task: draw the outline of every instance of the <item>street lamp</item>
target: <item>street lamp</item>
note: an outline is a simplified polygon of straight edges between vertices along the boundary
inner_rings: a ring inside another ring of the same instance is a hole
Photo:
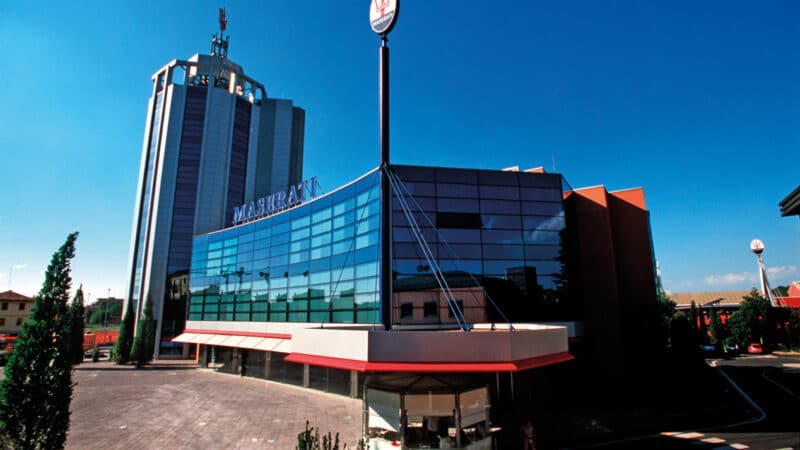
[[[771,291],[768,280],[766,267],[762,255],[764,251],[765,247],[762,241],[758,239],[753,239],[750,244],[751,251],[757,256],[757,260],[759,267],[759,275],[761,287],[761,291],[764,298],[769,301],[771,306],[778,306]]]

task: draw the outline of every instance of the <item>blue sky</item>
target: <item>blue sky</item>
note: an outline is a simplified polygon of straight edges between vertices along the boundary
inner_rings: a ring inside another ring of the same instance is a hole
[[[756,260],[749,251],[750,239],[762,238],[773,286],[800,279],[800,223],[796,217],[780,218],[778,202],[800,183],[800,6],[797,1],[676,1],[470,2],[445,0],[435,2],[405,1],[391,39],[391,161],[398,163],[486,168],[541,167],[564,174],[573,188],[605,184],[609,190],[643,186],[650,211],[654,245],[666,288],[676,292],[739,289],[756,286]],[[368,2],[302,2],[273,0],[262,2],[0,2],[1,41],[0,88],[0,287],[31,295],[39,290],[49,258],[71,230],[81,231],[72,271],[75,285],[82,283],[93,299],[107,295],[124,296],[134,201],[151,75],[170,60],[208,52],[211,34],[217,30],[217,7],[227,7],[231,59],[266,86],[269,97],[290,98],[306,110],[305,175],[317,175],[324,190],[330,190],[373,168],[378,161],[377,72],[379,39],[368,25]]]

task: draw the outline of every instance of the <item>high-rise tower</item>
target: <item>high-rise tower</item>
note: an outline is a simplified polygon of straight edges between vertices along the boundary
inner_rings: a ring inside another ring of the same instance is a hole
[[[152,297],[154,314],[157,320],[156,355],[180,352],[179,347],[173,347],[169,339],[184,330],[193,236],[232,225],[234,206],[299,182],[302,178],[302,164],[305,111],[292,105],[292,100],[268,99],[263,85],[246,75],[241,67],[227,58],[229,37],[223,37],[226,23],[222,9],[220,15],[220,33],[213,36],[210,55],[196,54],[187,60],[173,60],[154,74],[152,96],[149,100],[131,240],[129,300],[133,303],[139,318],[146,298]]]

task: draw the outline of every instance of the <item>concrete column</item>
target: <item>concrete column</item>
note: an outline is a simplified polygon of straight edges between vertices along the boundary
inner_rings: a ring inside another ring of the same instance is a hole
[[[199,359],[198,366],[201,368],[207,368],[207,358],[208,346],[199,344]]]
[[[358,392],[359,388],[358,383],[358,372],[351,369],[350,374],[350,398],[358,398]]]
[[[303,367],[303,387],[307,387],[306,388],[310,387],[310,368],[309,364],[304,364]]]

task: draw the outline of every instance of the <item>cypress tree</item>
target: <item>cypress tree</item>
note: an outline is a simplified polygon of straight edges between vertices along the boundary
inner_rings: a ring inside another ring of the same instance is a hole
[[[75,242],[78,232],[69,235],[63,245],[53,256],[46,272],[43,287],[34,298],[34,303],[29,320],[24,323],[13,353],[5,368],[5,377],[0,386],[0,446],[12,449],[51,449],[64,447],[69,423],[69,407],[72,395],[72,361],[69,352],[70,345],[65,332],[69,291],[71,285],[70,262],[75,253]]]
[[[70,352],[73,364],[80,364],[83,360],[83,340],[85,328],[84,318],[85,314],[82,285],[77,291],[69,308],[67,314],[67,333],[70,346]]]
[[[137,367],[142,367],[153,359],[155,342],[156,326],[156,322],[153,318],[152,305],[152,298],[148,294],[144,307],[143,314],[138,324],[136,334],[133,343],[131,353],[131,359],[136,363]]]
[[[112,360],[118,364],[123,364],[130,361],[131,353],[131,349],[133,341],[134,321],[133,302],[129,300],[124,317],[119,329],[119,335],[112,351]]]
[[[697,307],[693,299],[690,305],[690,328],[692,335],[693,345],[698,345],[702,343],[700,332],[700,318]]]

